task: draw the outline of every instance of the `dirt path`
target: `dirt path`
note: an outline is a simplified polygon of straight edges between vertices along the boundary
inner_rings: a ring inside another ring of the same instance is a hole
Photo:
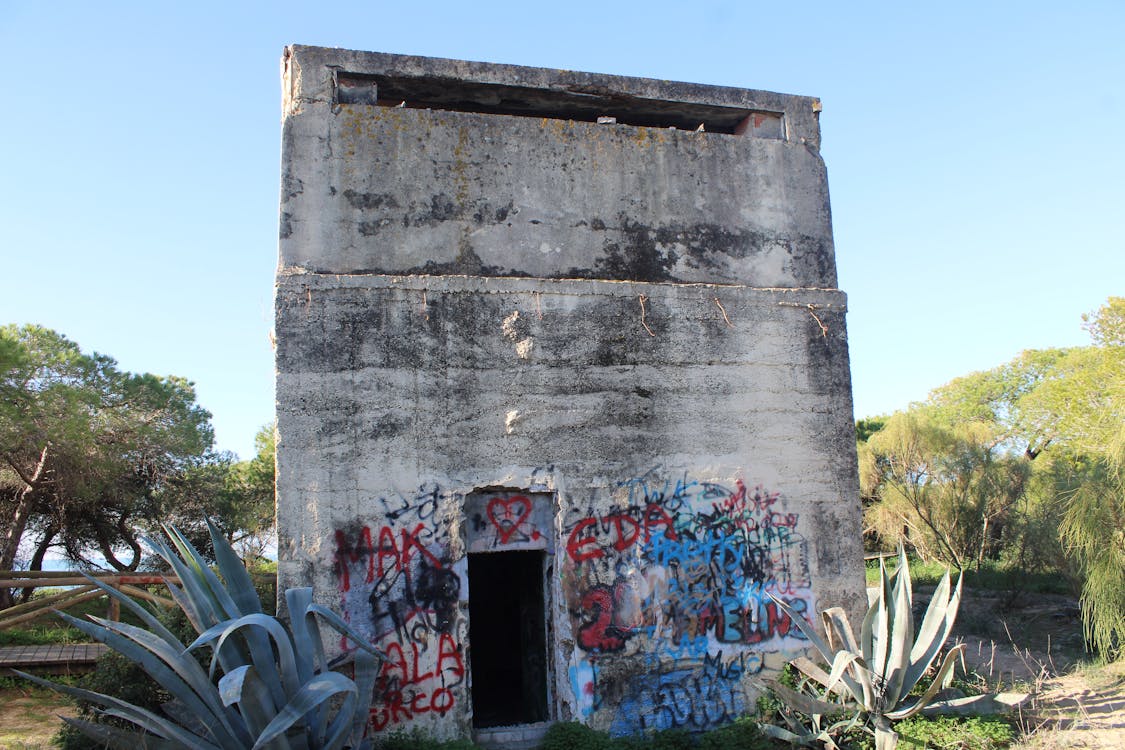
[[[1035,595],[1014,603],[995,593],[966,592],[954,639],[966,644],[966,662],[995,689],[996,685],[1033,693],[1032,699],[1021,709],[1020,718],[1026,734],[1015,750],[1052,750],[1068,748],[1103,748],[1125,750],[1125,662],[1096,669],[1075,666],[1082,655],[1081,625],[1077,602],[1067,596]]]
[[[1032,733],[1018,746],[1019,750],[1053,750],[1057,748],[1105,748],[1125,750],[1125,664],[1116,664],[1096,670],[1083,670],[1049,680],[1045,685],[1037,706],[1025,713],[1024,720]]]
[[[0,750],[47,750],[51,748],[50,740],[62,725],[59,715],[75,716],[76,710],[67,698],[45,689],[30,687],[12,687],[0,689]]]

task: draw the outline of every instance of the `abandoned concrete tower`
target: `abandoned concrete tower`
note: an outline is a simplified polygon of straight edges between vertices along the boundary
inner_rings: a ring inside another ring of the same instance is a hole
[[[619,735],[672,727],[704,730],[753,711],[758,679],[804,649],[805,641],[768,595],[778,595],[812,618],[820,607],[863,601],[862,559],[844,296],[837,286],[826,175],[819,151],[818,100],[774,93],[564,71],[296,46],[284,52],[280,261],[276,283],[279,569],[281,586],[307,585],[387,653],[370,716],[375,730],[418,727],[439,737],[511,738],[552,721],[577,720]]]

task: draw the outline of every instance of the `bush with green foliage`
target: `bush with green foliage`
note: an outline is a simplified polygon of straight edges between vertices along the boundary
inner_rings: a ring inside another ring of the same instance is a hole
[[[1074,593],[1073,581],[1057,572],[1037,571],[1008,560],[986,560],[980,565],[963,571],[965,589],[1011,592],[1069,595]],[[937,586],[946,570],[946,566],[937,561],[926,561],[912,556],[909,560],[912,581],[919,586]],[[866,567],[866,582],[869,587],[878,587],[880,579],[880,565],[878,560],[871,560]]]
[[[610,750],[612,741],[606,733],[598,731],[578,722],[557,722],[548,728],[540,746],[540,750]]]
[[[162,705],[170,701],[170,696],[137,665],[117,652],[111,651],[99,658],[94,670],[78,679],[74,686],[93,692],[111,694],[122,700],[149,711],[159,712]],[[106,745],[102,741],[89,736],[71,724],[65,724],[53,738],[52,743],[60,750],[98,750]],[[128,727],[128,722],[100,714],[97,704],[84,700],[75,700],[79,710],[79,718],[88,722],[108,725],[124,729]]]
[[[695,745],[695,739],[691,733],[683,729],[665,729],[654,733],[649,736],[648,747],[654,750],[692,750]]]
[[[478,746],[468,739],[459,739],[440,741],[434,739],[417,728],[409,732],[401,731],[385,733],[378,736],[374,741],[373,750],[479,750]]]
[[[761,732],[756,721],[749,717],[741,717],[731,724],[697,734],[681,729],[669,729],[643,735],[613,737],[577,722],[559,722],[549,727],[539,750],[766,750],[776,746]]]
[[[147,629],[95,618],[89,623],[61,615],[75,626],[138,664],[173,700],[159,712],[106,693],[52,683],[29,675],[23,677],[102,707],[103,715],[128,722],[133,730],[76,718],[65,721],[106,746],[132,749],[141,746],[197,748],[201,750],[266,749],[270,750],[368,748],[372,741],[363,738],[380,654],[335,614],[312,602],[311,589],[289,589],[285,596],[291,619],[287,626],[262,612],[258,593],[241,561],[214,526],[209,526],[220,574],[211,570],[195,548],[174,529],[167,529],[172,547],[162,542],[149,542],[179,577],[182,587],[168,586],[197,636],[188,646],[140,603],[108,587],[102,587],[144,622]],[[354,659],[355,681],[329,669],[320,632],[321,622],[357,643]],[[209,670],[197,660],[195,650],[210,649]]]
[[[775,745],[763,734],[755,720],[749,717],[739,717],[734,723],[705,732],[699,738],[698,745],[701,750],[767,750]]]
[[[972,717],[937,716],[918,716],[901,722],[896,727],[902,745],[909,748],[957,748],[961,750],[994,750],[1008,747],[1015,741],[1016,733],[1011,723],[1002,717],[994,716]]]

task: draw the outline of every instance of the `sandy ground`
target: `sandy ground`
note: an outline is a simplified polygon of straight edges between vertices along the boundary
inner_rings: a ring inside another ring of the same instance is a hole
[[[1031,693],[1030,698],[1017,712],[1026,737],[1014,747],[1018,750],[1051,750],[1067,748],[1104,748],[1125,750],[1125,662],[1094,669],[1076,665],[1082,656],[1081,625],[1077,603],[1067,596],[1034,595],[1016,601],[994,594],[978,595],[967,592],[958,621],[956,639],[966,644],[966,662],[994,686]]]
[[[50,740],[62,725],[59,715],[75,716],[76,711],[68,699],[53,692],[35,687],[23,687],[0,689],[0,750],[46,750],[51,748]]]
[[[1120,663],[1098,670],[1081,670],[1046,682],[1037,705],[1025,713],[1024,719],[1031,734],[1017,747],[1021,750],[1052,750],[1058,748],[1108,748],[1125,750],[1125,665]]]

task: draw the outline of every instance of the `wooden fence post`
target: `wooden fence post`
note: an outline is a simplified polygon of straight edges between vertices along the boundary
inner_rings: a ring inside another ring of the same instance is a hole
[[[121,615],[120,602],[116,597],[107,595],[109,600],[107,614],[107,619],[113,622],[119,622]],[[120,591],[119,583],[119,579],[114,578],[105,580],[107,584],[116,591]]]

